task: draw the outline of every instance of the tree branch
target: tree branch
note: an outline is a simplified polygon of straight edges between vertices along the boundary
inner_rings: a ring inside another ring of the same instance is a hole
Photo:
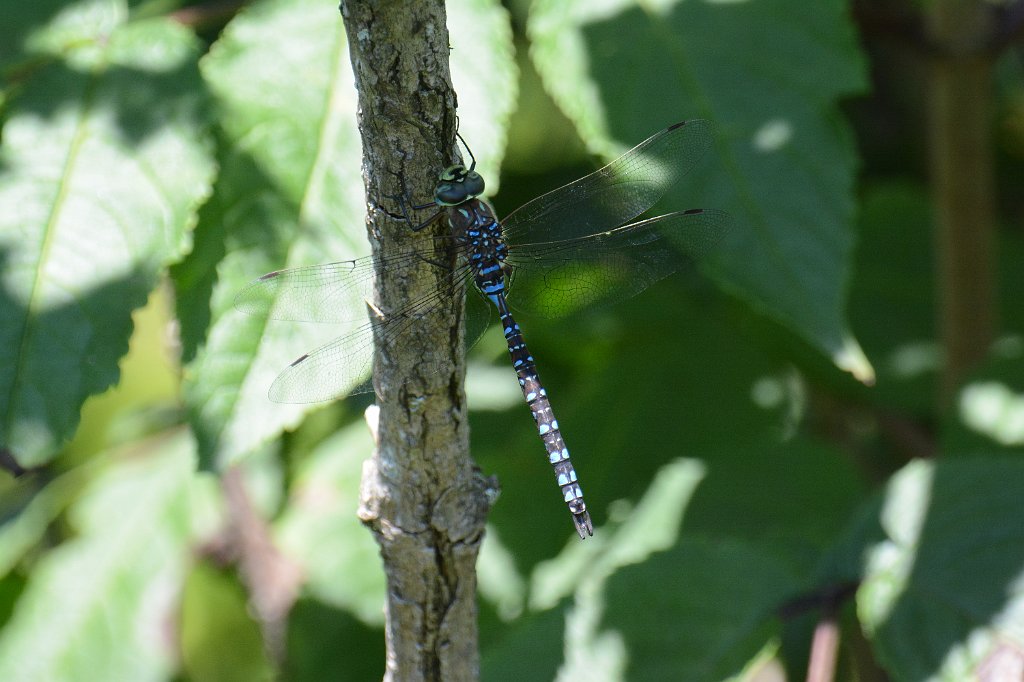
[[[995,331],[994,230],[994,186],[991,144],[991,116],[992,58],[977,48],[988,43],[992,34],[990,7],[977,0],[940,0],[929,5],[928,28],[931,41],[942,47],[944,56],[933,60],[930,76],[929,127],[932,190],[936,208],[936,244],[939,302],[939,330],[946,357],[940,388],[940,406],[948,408],[967,373],[985,357]]]
[[[475,565],[488,508],[488,484],[470,458],[461,331],[462,300],[452,300],[438,312],[420,319],[403,347],[377,347],[374,375],[380,409],[376,453],[364,470],[360,514],[380,545],[387,582],[387,680],[470,680],[478,678]],[[412,201],[421,203],[431,196],[437,173],[451,163],[457,152],[454,143],[456,98],[451,85],[448,64],[449,45],[443,4],[440,0],[387,2],[342,0],[341,4],[357,88],[369,215],[368,230],[375,257],[383,257],[409,251],[411,245],[446,231],[440,222],[416,234],[388,215],[385,197],[411,192]],[[424,262],[401,271],[378,271],[376,303],[385,314],[440,287],[444,271]],[[425,352],[451,359],[441,373],[417,373]]]

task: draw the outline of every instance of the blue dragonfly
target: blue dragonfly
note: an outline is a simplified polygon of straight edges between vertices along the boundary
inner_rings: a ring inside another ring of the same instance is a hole
[[[516,375],[581,540],[594,531],[578,480],[547,393],[512,311],[552,317],[629,298],[661,279],[689,265],[712,248],[727,229],[730,217],[722,211],[693,209],[636,221],[694,166],[712,144],[712,125],[700,119],[677,123],[657,133],[597,171],[528,202],[499,222],[482,196],[486,185],[474,166],[454,165],[440,173],[432,203],[412,208],[437,207],[434,215],[411,229],[417,230],[446,215],[451,236],[375,263],[372,257],[277,271],[266,274],[241,291],[234,304],[241,311],[283,320],[347,323],[348,331],[329,343],[297,359],[278,376],[270,389],[270,399],[277,402],[316,402],[374,390],[370,375],[374,339],[388,346],[403,344],[419,318],[474,290],[467,298],[465,342],[471,346],[487,326],[490,306],[496,307]],[[445,269],[440,285],[398,310],[381,310],[371,303],[375,268],[406,268],[415,263],[451,264],[451,249],[456,248],[455,267]],[[440,367],[445,358],[433,357],[427,349],[418,370],[425,374]]]

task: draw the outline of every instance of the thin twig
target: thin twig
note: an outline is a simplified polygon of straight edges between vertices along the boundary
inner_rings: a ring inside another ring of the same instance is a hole
[[[808,667],[807,682],[832,682],[835,676],[840,638],[840,629],[833,613],[823,614],[815,628],[811,648]]]

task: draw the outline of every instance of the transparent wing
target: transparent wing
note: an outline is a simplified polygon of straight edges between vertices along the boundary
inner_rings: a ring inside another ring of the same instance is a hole
[[[372,294],[374,275],[374,261],[372,255],[358,259],[300,267],[267,273],[245,287],[235,298],[233,307],[242,312],[254,315],[266,315],[271,319],[330,323],[359,321],[366,318],[366,302]],[[433,249],[429,248],[392,256],[382,262],[381,267],[385,269],[405,270],[418,262],[445,262],[448,245],[440,243]]]
[[[508,297],[510,306],[515,310],[547,317],[558,317],[587,307],[606,305],[632,297],[664,277],[691,266],[698,259],[713,249],[728,229],[731,217],[722,211],[696,209],[668,214],[592,235],[564,241],[520,245],[510,252],[507,262],[512,271]]]
[[[528,202],[501,221],[505,238],[510,247],[522,244],[572,239],[614,228],[631,220],[650,208],[684,175],[691,170],[712,144],[713,125],[708,121],[697,119],[676,124],[654,135],[597,171]]]
[[[375,335],[385,347],[398,347],[409,342],[410,334],[417,326],[421,318],[444,304],[450,296],[463,297],[472,278],[467,267],[455,271],[449,283],[411,303],[398,312],[383,316],[375,315],[356,329],[297,359],[278,376],[270,388],[269,396],[272,401],[283,403],[306,403],[324,401],[374,391],[371,375]],[[465,343],[467,348],[472,346],[484,332],[489,322],[489,309],[470,291],[467,302]],[[449,359],[442,348],[421,348],[421,359],[416,371],[420,375],[427,375],[439,371]]]

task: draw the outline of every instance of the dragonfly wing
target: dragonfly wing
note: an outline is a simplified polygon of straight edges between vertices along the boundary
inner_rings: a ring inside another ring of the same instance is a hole
[[[366,301],[371,300],[375,271],[373,256],[358,259],[300,267],[270,272],[247,285],[235,298],[234,307],[242,312],[253,315],[264,315],[272,319],[329,323],[362,321],[366,318]],[[411,252],[391,257],[381,264],[382,268],[402,270],[424,260],[439,261],[444,259],[429,249],[422,252]]]
[[[370,375],[373,355],[374,325],[367,324],[349,334],[342,336],[299,358],[281,372],[270,387],[269,396],[274,403],[312,403],[335,399],[372,390]]]
[[[465,304],[465,318],[464,347],[467,352],[475,346],[496,317],[495,307],[474,287],[468,287]]]
[[[502,220],[503,234],[510,247],[522,244],[570,239],[600,232],[626,223],[650,208],[684,175],[691,170],[710,147],[713,140],[713,125],[708,121],[697,119],[676,124],[654,135],[597,171],[528,202]]]
[[[371,373],[375,340],[388,349],[408,344],[408,334],[417,327],[421,318],[436,309],[450,296],[463,296],[471,275],[467,267],[454,271],[448,283],[412,302],[396,313],[383,315],[373,314],[374,308],[364,308],[373,315],[356,329],[297,359],[277,377],[270,389],[270,400],[282,403],[312,403],[373,391]],[[428,375],[437,371],[449,360],[444,347],[422,349],[420,363],[417,368],[418,375]]]
[[[698,259],[713,249],[728,229],[730,215],[721,211],[696,209],[691,211],[671,213],[596,234],[560,242],[521,245],[511,252],[507,261],[512,269],[509,290],[509,304],[518,311],[548,317],[558,317],[589,307],[606,305],[632,297],[664,277],[691,266]]]
[[[364,299],[371,292],[374,273],[372,256],[360,259],[293,268],[267,273],[245,287],[235,298],[234,305],[239,311],[253,315],[264,315],[272,319],[300,321],[331,322],[349,322],[363,318]]]

